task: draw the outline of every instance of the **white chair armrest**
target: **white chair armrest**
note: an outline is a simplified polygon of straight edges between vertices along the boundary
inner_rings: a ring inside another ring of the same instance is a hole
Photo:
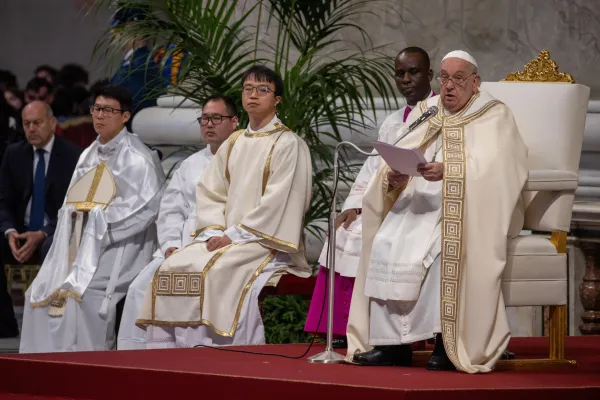
[[[558,191],[573,190],[577,189],[579,178],[578,173],[564,170],[530,170],[527,181],[524,187],[523,191]]]

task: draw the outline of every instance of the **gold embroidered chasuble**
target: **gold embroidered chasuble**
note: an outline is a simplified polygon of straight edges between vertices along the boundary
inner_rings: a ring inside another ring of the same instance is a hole
[[[521,201],[521,191],[527,177],[527,151],[510,110],[486,92],[480,92],[472,97],[462,111],[452,115],[445,115],[439,95],[420,103],[407,122],[412,123],[430,106],[437,105],[440,112],[401,141],[397,146],[408,148],[422,148],[441,134],[444,171],[442,187],[440,312],[442,333],[447,354],[458,370],[471,373],[490,371],[508,344],[510,335],[501,288],[501,278],[506,262],[508,240],[518,235],[523,225],[523,205]],[[373,241],[387,214],[404,188],[389,191],[387,177],[389,169],[386,164],[371,181],[363,202],[363,249],[353,295],[348,327],[348,360],[355,352],[369,351],[369,298],[363,295]]]
[[[207,251],[205,242],[195,241],[169,257],[157,271],[146,297],[137,324],[141,326],[151,325],[184,327],[206,325],[222,336],[234,337],[243,302],[253,283],[265,267],[283,252],[291,258],[289,272],[306,278],[312,272],[305,259],[302,233],[304,213],[308,210],[311,196],[312,174],[310,154],[306,143],[292,131],[274,120],[265,129],[252,134],[245,130],[237,131],[220,147],[197,187],[196,195],[197,211],[196,236],[208,230],[222,230],[237,226],[261,239],[257,241],[233,244],[212,252]]]

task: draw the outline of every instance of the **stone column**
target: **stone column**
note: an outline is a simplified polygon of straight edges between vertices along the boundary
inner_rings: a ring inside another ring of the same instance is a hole
[[[582,282],[580,286],[580,298],[585,311],[582,317],[582,322],[579,327],[582,335],[600,335],[600,238],[580,238],[580,245],[585,257],[585,274]]]

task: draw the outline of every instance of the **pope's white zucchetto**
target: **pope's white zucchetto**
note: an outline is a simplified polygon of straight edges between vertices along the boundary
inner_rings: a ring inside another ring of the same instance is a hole
[[[457,58],[462,59],[470,63],[476,67],[477,69],[478,67],[477,63],[475,60],[470,54],[465,51],[461,50],[456,50],[448,53],[442,60],[443,61],[449,58]]]

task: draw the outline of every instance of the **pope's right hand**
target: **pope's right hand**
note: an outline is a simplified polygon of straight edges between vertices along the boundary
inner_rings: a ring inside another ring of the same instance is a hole
[[[397,188],[403,186],[407,184],[410,177],[409,176],[396,171],[390,170],[388,173],[388,181],[390,186],[394,188]]]
[[[336,231],[339,227],[339,226],[343,224],[344,229],[348,229],[351,224],[357,219],[358,214],[356,209],[348,209],[339,214],[336,219]]]
[[[167,249],[165,253],[165,259],[171,256],[178,248],[176,247],[171,247]]]

